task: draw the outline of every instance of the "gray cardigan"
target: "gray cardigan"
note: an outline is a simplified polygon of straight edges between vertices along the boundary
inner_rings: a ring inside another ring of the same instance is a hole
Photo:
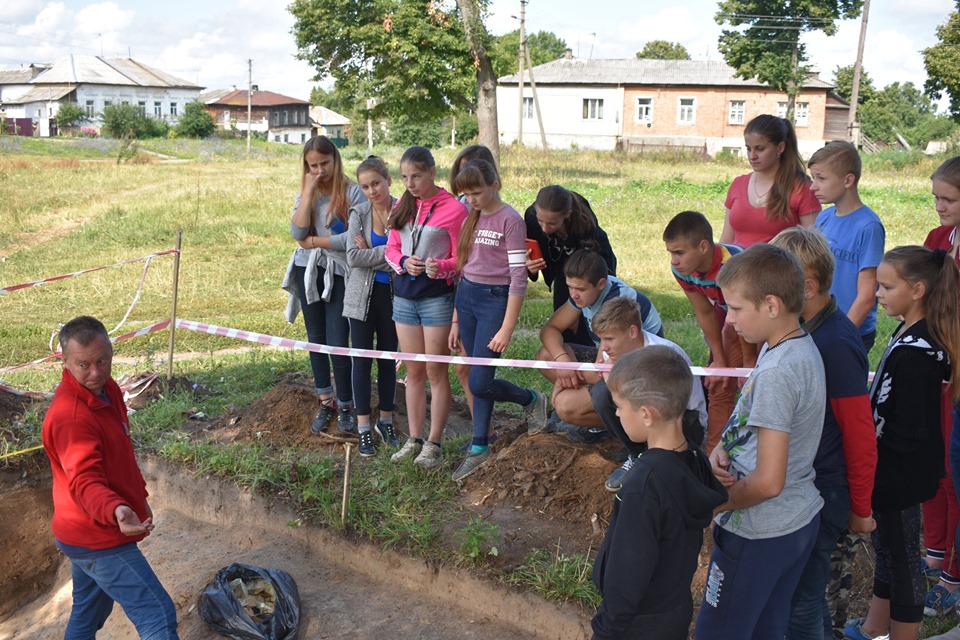
[[[348,267],[346,275],[343,313],[345,317],[363,321],[367,320],[374,281],[375,271],[382,271],[393,274],[385,259],[385,245],[372,248],[357,249],[352,240],[357,235],[363,235],[368,247],[372,247],[372,202],[366,201],[351,208],[349,212],[348,230],[345,235],[348,239],[346,246],[346,259]],[[397,201],[394,197],[391,206]]]

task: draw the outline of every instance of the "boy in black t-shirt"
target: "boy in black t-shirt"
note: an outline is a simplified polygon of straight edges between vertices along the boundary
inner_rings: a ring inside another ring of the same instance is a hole
[[[635,442],[647,442],[648,450],[640,456],[616,497],[612,518],[595,563],[593,578],[604,599],[592,622],[595,639],[642,638],[649,640],[686,640],[692,615],[691,582],[701,547],[703,529],[709,525],[714,509],[727,500],[727,493],[713,474],[709,462],[696,445],[684,436],[682,422],[692,387],[692,375],[687,362],[671,347],[654,345],[623,354],[606,379],[626,434]]]

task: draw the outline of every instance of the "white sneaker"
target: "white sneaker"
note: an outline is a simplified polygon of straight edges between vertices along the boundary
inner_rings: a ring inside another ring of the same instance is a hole
[[[390,461],[397,462],[407,458],[413,457],[420,453],[423,445],[415,441],[411,436],[398,451],[392,454]]]
[[[442,451],[441,447],[429,441],[425,441],[419,454],[414,461],[416,464],[425,469],[431,469],[439,465],[442,460]]]

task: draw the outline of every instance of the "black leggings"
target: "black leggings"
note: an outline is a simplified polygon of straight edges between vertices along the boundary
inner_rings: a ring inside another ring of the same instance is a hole
[[[392,298],[389,284],[374,282],[366,321],[350,319],[350,330],[353,348],[374,349],[374,334],[377,339],[376,349],[384,351],[398,351],[398,341],[396,326],[392,318]],[[371,382],[372,358],[352,358],[352,377],[355,411],[356,415],[371,415]],[[377,359],[377,377],[379,404],[380,411],[393,411],[395,407],[396,379],[395,361],[388,359]]]
[[[876,555],[876,562],[874,582],[874,596],[890,601],[890,615],[892,620],[908,623],[914,623],[923,621],[925,590],[922,576],[918,569],[921,563],[919,547],[920,531],[920,505],[914,505],[901,511],[886,511],[873,513],[877,526],[871,537]]]

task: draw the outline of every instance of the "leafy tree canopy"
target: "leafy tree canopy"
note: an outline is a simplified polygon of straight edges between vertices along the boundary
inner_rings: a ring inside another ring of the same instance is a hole
[[[852,96],[852,92],[854,71],[854,65],[848,65],[844,66],[838,66],[834,71],[833,77],[834,89],[837,94],[846,101],[849,102]],[[858,95],[858,104],[861,105],[871,100],[877,95],[877,91],[871,79],[865,69],[861,69],[860,85]]]
[[[928,96],[936,100],[946,93],[950,99],[950,112],[955,119],[960,119],[960,13],[954,11],[949,16],[946,23],[937,28],[938,43],[922,52],[928,77],[925,83],[925,90]],[[960,1],[957,8],[960,9]]]
[[[923,148],[929,140],[948,139],[955,133],[957,126],[950,118],[937,115],[934,105],[922,91],[910,82],[902,83],[895,82],[878,91],[874,97],[859,107],[858,116],[863,133],[868,137],[894,143],[898,133],[912,145]]]
[[[654,40],[646,43],[641,51],[636,52],[637,59],[685,60],[691,60],[688,50],[682,44],[663,40]]]
[[[498,78],[507,75],[517,73],[518,69],[520,37],[519,29],[494,37],[488,50],[494,69],[495,74]],[[527,33],[527,45],[531,60],[534,66],[546,63],[563,57],[567,48],[567,43],[552,32],[541,31],[531,34]]]
[[[476,70],[457,10],[435,1],[413,0],[293,0],[289,8],[295,19],[293,33],[298,49],[298,57],[310,63],[319,72],[316,79],[333,78],[339,91],[345,96],[361,96],[377,100],[371,114],[375,118],[406,116],[415,112],[421,120],[448,115],[454,106],[473,106],[477,90]]]
[[[204,138],[210,136],[214,131],[216,126],[212,116],[206,109],[203,103],[198,100],[186,104],[184,113],[180,118],[176,129],[177,135],[183,137]]]
[[[794,0],[790,2],[779,0],[722,0],[715,18],[718,24],[731,27],[723,30],[719,39],[719,49],[727,63],[734,68],[741,79],[755,77],[768,86],[795,96],[809,72],[805,47],[799,40],[801,33],[818,30],[828,35],[836,34],[836,20],[856,18],[861,12],[862,0]]]
[[[57,125],[60,129],[67,127],[75,126],[91,120],[85,109],[76,103],[72,102],[63,102],[60,106],[57,113],[54,118]]]

